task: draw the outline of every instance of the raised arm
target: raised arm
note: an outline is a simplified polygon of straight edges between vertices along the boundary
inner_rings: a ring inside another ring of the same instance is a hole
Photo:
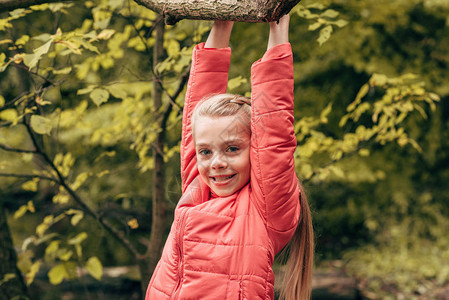
[[[275,250],[279,251],[285,244],[295,229],[299,216],[299,189],[294,167],[294,152],[297,144],[294,132],[294,123],[293,109],[294,105],[293,90],[293,59],[290,45],[288,41],[288,31],[289,19],[288,15],[280,19],[279,23],[270,23],[270,34],[267,51],[261,60],[254,63],[251,70],[252,90],[252,123],[251,152],[250,156],[251,162],[251,185],[254,197],[253,198],[262,215],[266,217],[268,232],[279,238],[273,239]]]
[[[206,42],[198,45],[194,48],[192,56],[192,63],[185,99],[183,114],[183,121],[181,147],[181,167],[182,189],[183,193],[190,183],[198,174],[196,163],[195,148],[193,142],[191,127],[191,115],[197,103],[204,97],[210,94],[225,93],[227,86],[231,51],[228,46],[233,24],[233,22],[223,21],[215,21]]]

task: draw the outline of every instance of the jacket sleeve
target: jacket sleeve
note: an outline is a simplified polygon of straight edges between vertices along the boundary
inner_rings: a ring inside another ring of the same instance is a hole
[[[228,72],[230,63],[231,51],[230,47],[221,49],[209,48],[204,48],[205,43],[201,43],[194,48],[192,56],[192,62],[183,111],[182,137],[180,150],[181,158],[181,168],[182,192],[184,193],[186,188],[198,174],[196,162],[195,148],[193,140],[191,124],[191,115],[197,103],[204,97],[210,94],[220,94],[226,92],[228,79]]]
[[[297,142],[294,132],[294,118],[293,111],[294,105],[293,90],[294,86],[293,69],[293,58],[290,43],[285,43],[269,49],[261,59],[253,64],[251,71],[252,91],[251,150],[250,154],[251,166],[251,180],[252,198],[261,214],[265,217],[268,231],[274,243],[275,250],[279,251],[288,241],[292,237],[299,218],[299,201],[300,193],[294,165],[294,152],[296,148]]]

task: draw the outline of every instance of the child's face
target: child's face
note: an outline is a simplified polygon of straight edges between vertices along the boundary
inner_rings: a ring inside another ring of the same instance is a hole
[[[194,134],[198,168],[201,177],[206,184],[210,187],[213,192],[219,196],[229,196],[243,187],[250,180],[250,135],[248,127],[240,115],[236,116],[218,117],[214,118],[208,117],[199,117],[195,122],[195,127]]]

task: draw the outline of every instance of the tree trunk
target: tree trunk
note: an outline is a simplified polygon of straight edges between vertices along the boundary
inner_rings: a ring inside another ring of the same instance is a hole
[[[24,283],[23,278],[17,267],[17,258],[10,234],[9,228],[7,223],[6,214],[2,200],[0,198],[0,300],[17,299],[29,299],[26,286]]]
[[[165,241],[164,236],[166,223],[165,192],[165,171],[163,151],[165,140],[165,128],[162,127],[154,143],[154,165],[152,183],[152,222],[150,240],[147,253],[145,257],[145,263],[139,263],[141,277],[142,289],[145,293],[150,278],[160,258],[162,250]],[[156,69],[156,65],[164,59],[164,50],[163,46],[165,26],[163,22],[159,22],[156,26],[155,31],[156,32],[155,43],[153,50],[153,70]],[[163,91],[155,71],[154,71],[153,80],[153,91],[152,95],[155,109],[157,112],[162,106],[162,95]]]
[[[165,16],[167,24],[173,24],[182,19],[219,20],[227,20],[247,22],[266,22],[278,20],[282,16],[290,11],[300,0],[134,0],[138,3]]]

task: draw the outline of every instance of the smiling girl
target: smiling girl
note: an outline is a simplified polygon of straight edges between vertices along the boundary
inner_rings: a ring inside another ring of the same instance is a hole
[[[313,233],[308,205],[304,194],[295,174],[294,153],[297,144],[293,126],[293,60],[288,37],[289,16],[285,15],[279,22],[270,23],[270,32],[267,51],[261,59],[253,64],[251,77],[252,89],[251,99],[226,93],[231,51],[228,45],[233,23],[216,21],[206,42],[196,46],[193,53],[192,64],[183,113],[183,129],[181,147],[181,173],[183,194],[176,208],[174,221],[160,260],[154,272],[145,299],[274,299],[274,275],[272,267],[275,255],[287,245],[289,256],[281,297],[289,300],[310,299],[313,252]]]

